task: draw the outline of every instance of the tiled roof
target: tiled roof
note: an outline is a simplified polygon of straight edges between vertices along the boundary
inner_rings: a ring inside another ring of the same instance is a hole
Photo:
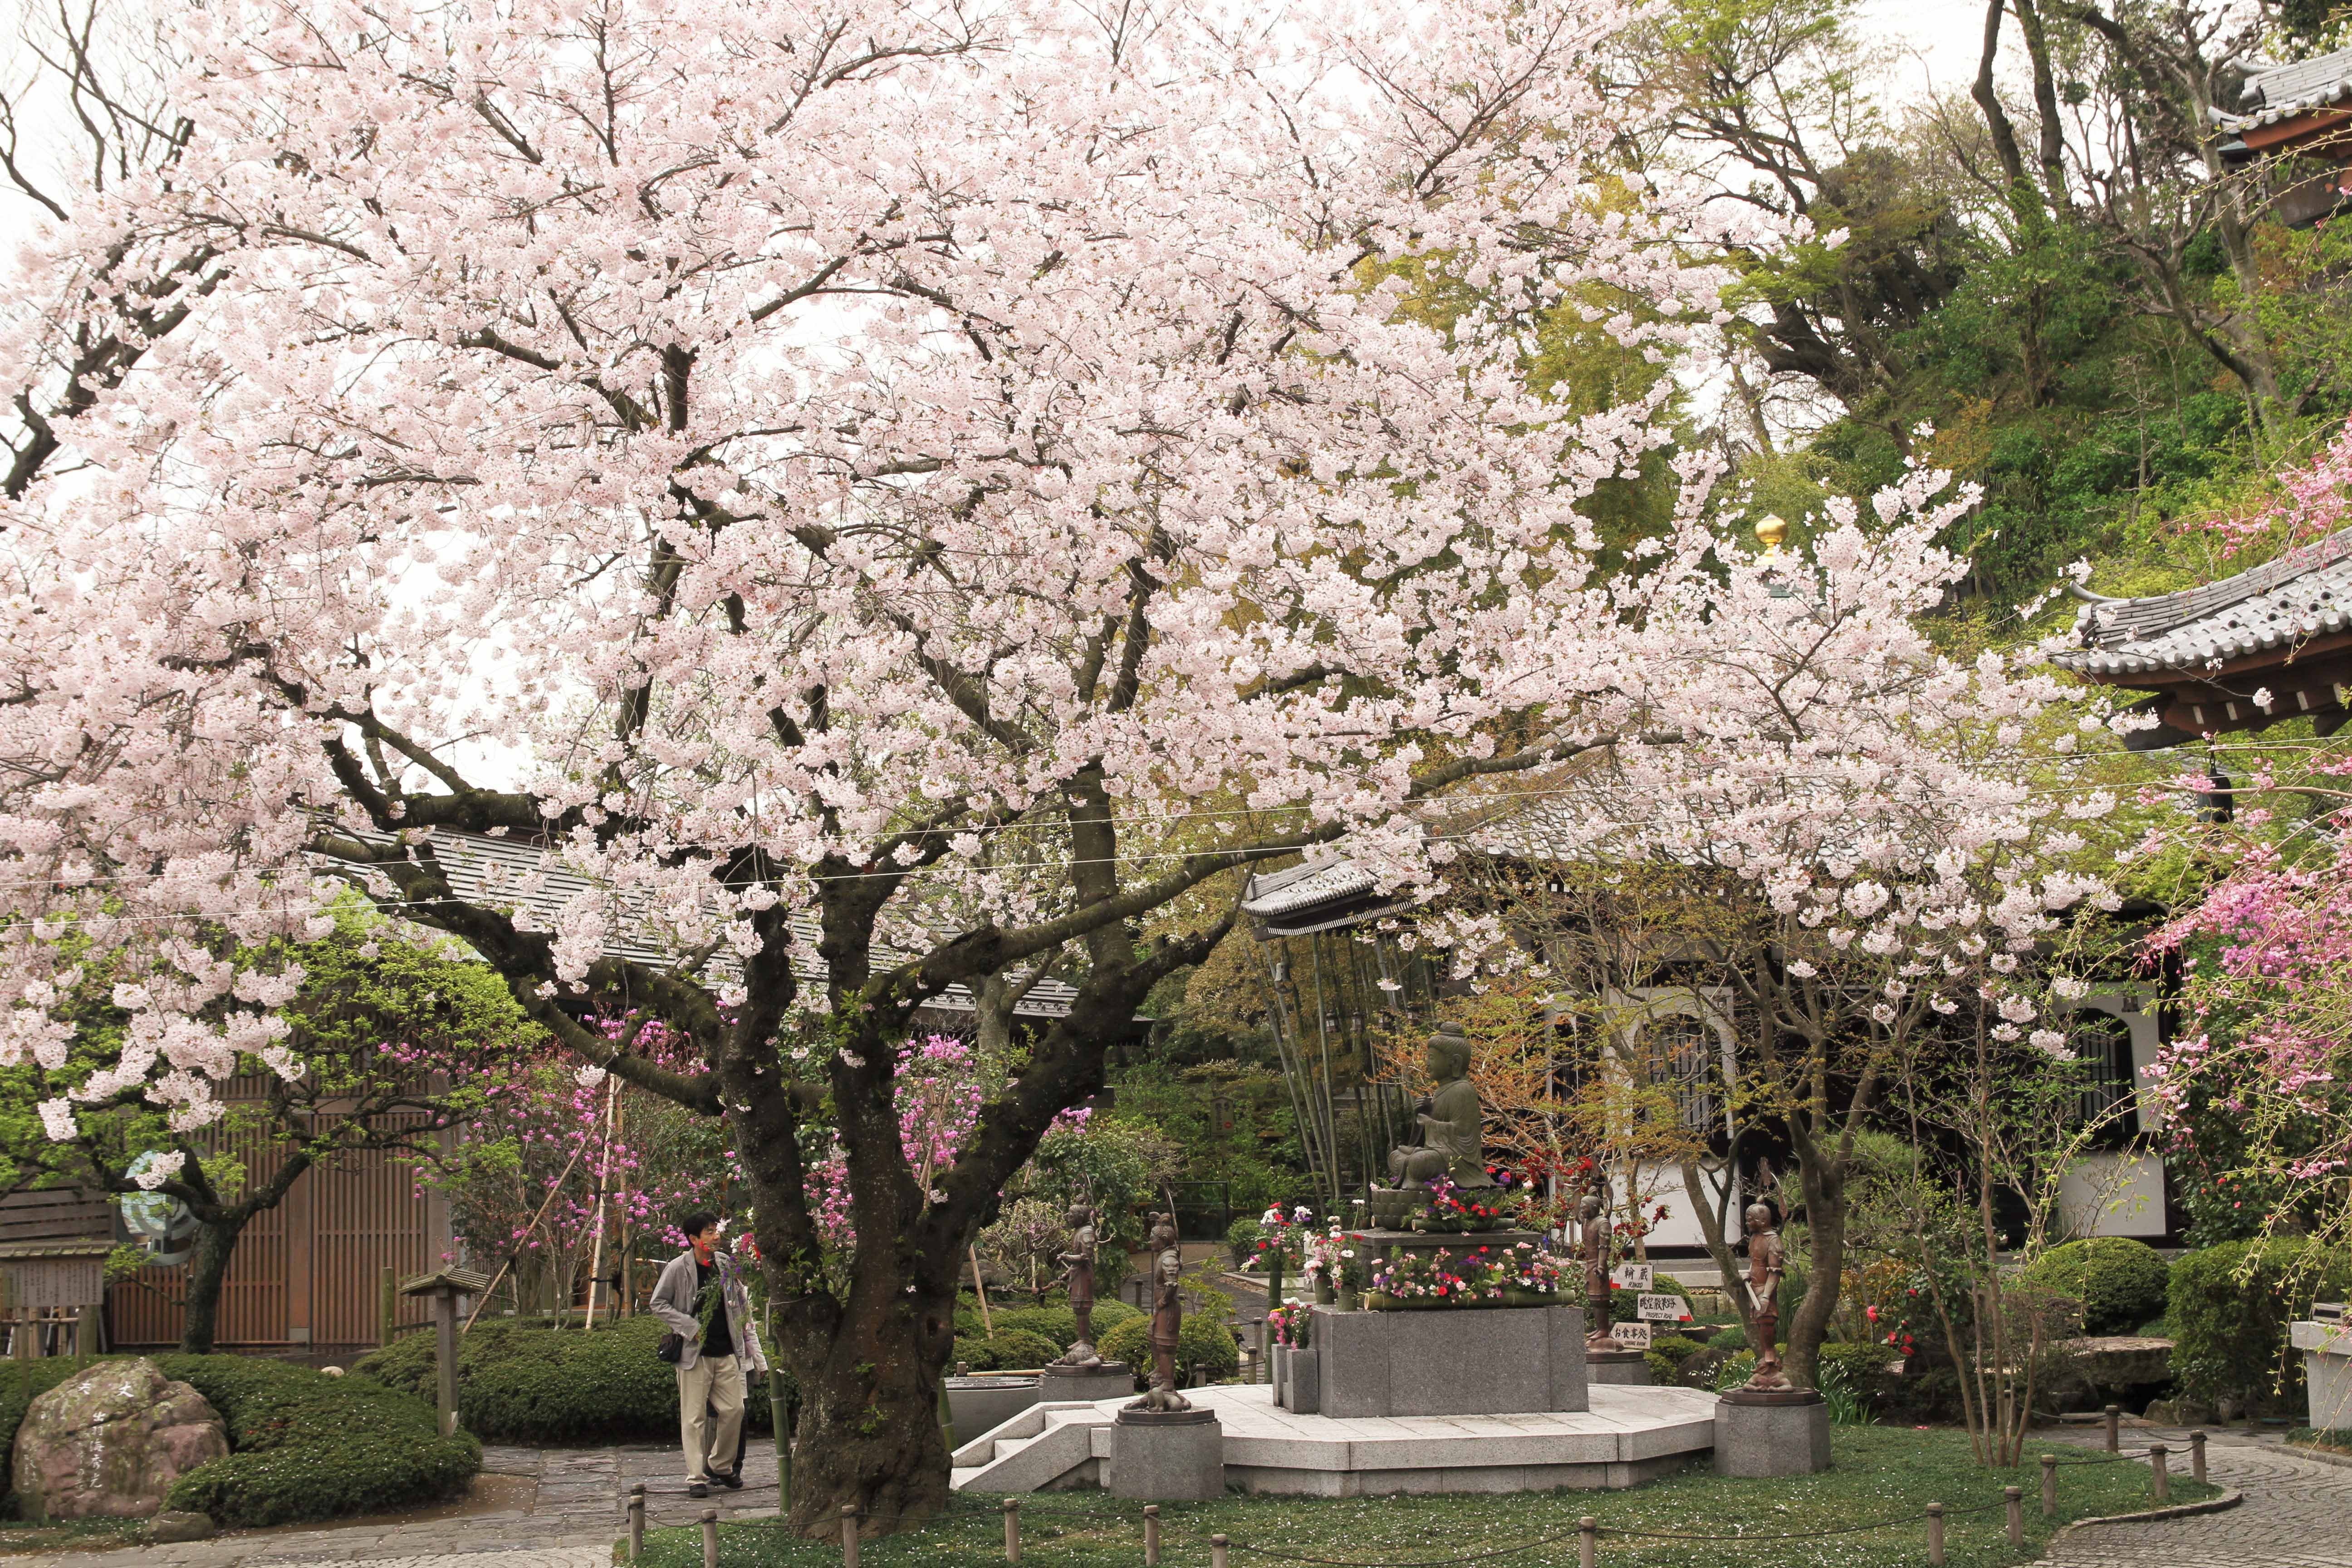
[[[2244,112],[2233,113],[2214,110],[2211,117],[2224,131],[2238,132],[2278,122],[2312,110],[2330,105],[2352,93],[2352,47],[2311,59],[2265,68],[2250,74],[2243,88]]]
[[[1370,891],[1377,884],[1373,874],[1345,858],[1328,859],[1251,878],[1240,905],[1244,913],[1261,919]]]
[[[2292,647],[2317,637],[2352,630],[2352,529],[2347,529],[2235,576],[2185,592],[2133,600],[2106,600],[2086,604],[2076,619],[2084,649],[2055,655],[2053,661],[2063,668],[2095,676],[2190,675],[2270,649]]]
[[[439,829],[432,835],[433,848],[457,895],[462,900],[527,915],[534,930],[552,930],[568,903],[594,885],[535,844]],[[688,949],[669,937],[654,911],[640,909],[638,920],[616,927],[604,950],[606,955],[654,967],[677,963]],[[1066,1017],[1076,993],[1068,984],[1050,978],[1038,982],[1014,1007],[1017,1016]],[[794,970],[803,983],[822,986],[827,975],[816,954],[820,932],[814,918],[803,916],[792,921]],[[970,991],[957,984],[925,1005],[947,1011],[976,1011]],[[738,963],[722,948],[707,964],[709,973],[731,979],[740,973]],[[875,955],[877,965],[894,964],[912,955],[877,945]],[[362,835],[376,842],[390,842],[383,836]]]

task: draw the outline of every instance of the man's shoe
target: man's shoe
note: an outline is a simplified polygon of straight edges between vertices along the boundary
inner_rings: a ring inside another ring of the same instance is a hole
[[[716,1474],[713,1478],[719,1484],[729,1489],[740,1489],[744,1484],[740,1470]]]
[[[698,1479],[689,1483],[687,1489],[687,1495],[691,1499],[706,1499],[709,1493],[706,1483]]]

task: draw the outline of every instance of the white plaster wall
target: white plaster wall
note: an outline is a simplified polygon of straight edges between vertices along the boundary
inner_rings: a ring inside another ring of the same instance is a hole
[[[2115,1236],[2150,1238],[2167,1234],[2163,1164],[2159,1155],[2121,1151],[2090,1154],[2062,1178],[2059,1199],[2061,1223],[2074,1237]],[[2129,1029],[2132,1063],[2143,1128],[2152,1116],[2152,1074],[2160,1047],[2157,999],[2149,991],[2094,992],[2081,1000],[2080,1009],[2122,1018]]]

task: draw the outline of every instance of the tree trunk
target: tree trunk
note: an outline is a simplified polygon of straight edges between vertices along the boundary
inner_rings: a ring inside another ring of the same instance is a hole
[[[196,1247],[189,1263],[180,1349],[184,1353],[207,1354],[213,1352],[218,1330],[218,1307],[226,1275],[238,1240],[250,1215],[240,1208],[231,1209],[219,1219],[201,1223]]]
[[[1792,1385],[1815,1387],[1817,1362],[1840,1293],[1847,1208],[1843,1159],[1828,1152],[1813,1138],[1796,1139],[1809,1243],[1807,1290],[1802,1300],[1783,1310],[1783,1367]]]
[[[937,1513],[948,1506],[950,1460],[938,1416],[940,1385],[951,1353],[953,1280],[883,1299],[854,1297],[830,1333],[780,1327],[780,1348],[799,1384],[801,1403],[792,1443],[793,1493],[791,1524],[800,1534],[823,1539],[836,1538],[843,1504],[858,1506],[862,1535],[887,1535]]]

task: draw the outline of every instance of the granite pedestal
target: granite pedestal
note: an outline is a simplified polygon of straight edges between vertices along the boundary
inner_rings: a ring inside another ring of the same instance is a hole
[[[1826,1405],[1815,1390],[1735,1390],[1720,1394],[1715,1414],[1714,1462],[1717,1474],[1738,1478],[1761,1478],[1810,1474],[1827,1468],[1831,1463],[1829,1417]]]
[[[2291,1324],[2291,1343],[2302,1354],[2307,1375],[2308,1425],[2318,1431],[2352,1430],[2352,1323],[2307,1321]]]
[[[1654,1383],[1645,1354],[1635,1349],[1614,1349],[1604,1351],[1588,1349],[1586,1354],[1589,1381],[1592,1384],[1622,1386],[1647,1386]]]
[[[1048,1365],[1041,1371],[1039,1398],[1044,1403],[1091,1402],[1135,1393],[1135,1381],[1132,1369],[1127,1363],[1113,1361],[1090,1368]]]
[[[1585,1411],[1588,1407],[1583,1310],[1571,1305],[1537,1308],[1484,1308],[1406,1310],[1315,1311],[1308,1352],[1319,1363],[1314,1375],[1318,1414],[1336,1419]]]
[[[1275,1403],[1281,1408],[1302,1414],[1318,1413],[1320,1408],[1320,1360],[1311,1347],[1304,1349],[1276,1344],[1274,1348]]]
[[[1161,1412],[1120,1409],[1111,1423],[1108,1485],[1114,1497],[1137,1500],[1205,1500],[1222,1497],[1224,1491],[1223,1431],[1213,1409],[1197,1407],[1187,1410]]]

